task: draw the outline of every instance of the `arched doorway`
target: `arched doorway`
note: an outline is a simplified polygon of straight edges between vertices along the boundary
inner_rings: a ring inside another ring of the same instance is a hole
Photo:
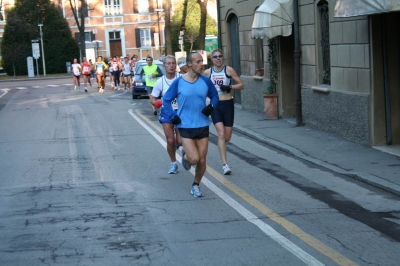
[[[230,55],[232,67],[233,67],[239,76],[241,75],[240,58],[240,50],[239,33],[238,18],[235,14],[231,14],[228,18],[227,22],[228,22],[230,46]],[[241,104],[241,92],[237,90],[234,90],[234,99],[235,103],[240,104]]]

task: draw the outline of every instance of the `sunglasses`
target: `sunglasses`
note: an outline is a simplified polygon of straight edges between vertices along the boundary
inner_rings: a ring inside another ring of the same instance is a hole
[[[212,56],[212,58],[217,59],[217,58],[221,58],[224,56],[220,55],[216,55]]]

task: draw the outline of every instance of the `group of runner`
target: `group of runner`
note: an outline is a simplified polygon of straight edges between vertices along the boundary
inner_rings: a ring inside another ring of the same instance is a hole
[[[153,59],[149,55],[146,59],[147,65],[142,69],[141,76],[146,75],[146,84],[151,104],[154,110],[160,109],[159,121],[162,125],[167,142],[167,150],[171,163],[168,173],[175,174],[179,171],[176,159],[176,152],[182,145],[182,165],[187,170],[196,165],[194,181],[191,188],[191,193],[196,197],[203,197],[199,186],[206,169],[206,157],[208,150],[209,126],[211,117],[218,134],[218,147],[222,163],[222,171],[224,175],[229,175],[232,171],[227,162],[227,143],[231,140],[234,118],[234,103],[231,91],[244,89],[243,83],[233,68],[225,65],[222,50],[216,49],[210,54],[213,65],[210,69],[204,70],[203,59],[201,54],[194,52],[189,54],[185,60],[178,59],[180,73],[176,72],[177,62],[175,57],[171,55],[163,56],[163,66],[167,74],[163,75],[157,66],[152,65]],[[90,81],[90,75],[91,69],[95,72],[100,93],[104,92],[106,73],[108,69],[111,75],[110,81],[112,89],[120,89],[120,81],[121,73],[126,88],[130,86],[130,78],[132,71],[132,63],[135,59],[113,57],[109,64],[104,63],[102,56],[99,56],[95,64],[91,65],[84,57],[81,65],[75,58],[72,67],[75,89],[79,89],[79,78],[82,73],[84,77],[85,91],[87,91],[86,83]],[[209,104],[206,103],[209,97]],[[153,111],[156,116],[157,111]]]
[[[82,74],[84,81],[84,89],[87,93],[87,83],[92,86],[91,82],[91,78],[96,78],[98,89],[100,93],[104,93],[104,89],[106,84],[106,76],[107,70],[110,74],[110,85],[113,90],[125,90],[129,89],[134,75],[134,68],[137,60],[137,56],[135,54],[132,58],[124,57],[117,58],[115,55],[107,65],[104,61],[102,56],[98,56],[94,65],[91,60],[87,61],[86,57],[82,57],[82,63],[80,64],[78,63],[78,59],[75,58],[71,66],[71,70],[74,83],[74,90],[80,90],[80,78]],[[122,83],[125,85],[122,88],[121,81],[122,76]]]
[[[190,53],[184,61],[178,61],[182,73],[178,74],[175,69],[177,64],[175,57],[171,55],[164,56],[163,64],[167,74],[157,79],[150,97],[150,101],[156,108],[160,108],[159,121],[162,125],[167,141],[167,152],[172,162],[168,174],[176,174],[178,170],[178,165],[176,161],[176,150],[182,145],[182,166],[189,171],[192,166],[196,165],[194,181],[191,188],[191,194],[198,198],[203,196],[199,186],[206,169],[206,157],[208,149],[210,114],[218,134],[218,147],[222,163],[223,174],[228,175],[232,172],[227,163],[227,143],[231,140],[234,117],[234,103],[231,91],[244,89],[243,83],[233,68],[224,64],[222,49],[217,49],[211,52],[212,68],[203,71],[203,57],[198,53]],[[162,100],[157,100],[161,94]],[[207,98],[211,100],[207,105]]]

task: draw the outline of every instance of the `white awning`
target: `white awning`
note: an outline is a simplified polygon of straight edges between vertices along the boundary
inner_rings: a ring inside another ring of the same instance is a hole
[[[292,34],[293,12],[293,5],[292,0],[265,0],[263,4],[255,11],[254,18],[252,26],[252,38],[272,38],[278,36],[289,36]]]
[[[334,17],[349,17],[367,15],[383,13],[395,11],[400,11],[400,0],[356,0],[358,1],[350,0],[337,0],[334,11]]]

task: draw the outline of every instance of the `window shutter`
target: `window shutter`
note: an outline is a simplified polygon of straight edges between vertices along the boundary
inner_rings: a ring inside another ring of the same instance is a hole
[[[140,0],[133,0],[133,13],[138,13],[138,1]]]
[[[94,41],[95,39],[95,35],[92,31],[91,33],[91,37],[90,41]]]
[[[140,33],[140,29],[136,28],[135,30],[136,40],[136,47],[139,47],[137,48],[141,47],[141,42]]]
[[[154,41],[154,39],[155,27],[151,27],[151,37],[150,35],[151,39],[151,46],[155,46]]]
[[[148,0],[149,2],[149,13],[153,13],[154,11],[154,1],[152,0]]]

